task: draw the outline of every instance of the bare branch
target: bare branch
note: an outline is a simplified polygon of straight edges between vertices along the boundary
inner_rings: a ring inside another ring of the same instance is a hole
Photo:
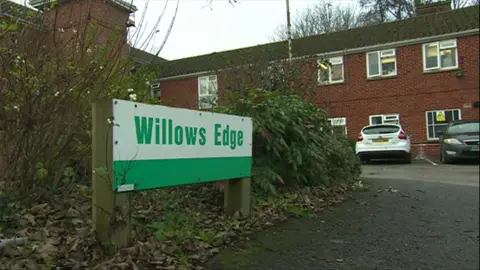
[[[329,0],[321,0],[319,3],[304,10],[297,13],[292,24],[292,38],[298,38],[315,35],[350,29],[360,26],[359,22],[358,15],[353,8],[335,5],[333,1]],[[287,40],[286,24],[278,26],[272,39],[275,41]]]

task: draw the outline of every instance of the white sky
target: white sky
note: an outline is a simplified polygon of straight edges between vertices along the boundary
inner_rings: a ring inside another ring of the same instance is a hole
[[[239,0],[233,6],[226,0],[211,0],[212,4],[208,5],[210,0],[180,0],[179,9],[171,32],[164,46],[159,55],[169,60],[234,49],[268,43],[278,25],[286,23],[286,0]],[[138,10],[135,14],[135,20],[138,26],[136,35],[145,40],[164,10],[164,6],[168,2],[163,16],[157,28],[158,32],[147,44],[143,44],[137,40],[132,39],[134,46],[155,54],[164,40],[169,26],[175,12],[177,0],[123,0],[132,1],[137,6]],[[319,0],[290,0],[291,20],[293,20],[298,11],[315,4]],[[333,0],[337,5],[356,6],[356,0]],[[28,3],[28,0],[11,0],[18,3]],[[144,15],[144,25],[138,25]],[[145,6],[148,2],[148,7],[145,12]]]
[[[169,60],[256,45],[268,43],[277,26],[286,22],[286,0],[240,0],[232,6],[227,0],[213,0],[212,5],[208,6],[208,0],[180,0],[178,12],[170,35],[159,55]],[[138,22],[144,13],[147,23],[140,28],[151,29],[160,15],[167,0],[133,0],[138,9],[134,19]],[[155,38],[151,40],[148,47],[136,43],[136,47],[155,53],[164,39],[176,7],[176,0],[169,0],[167,8],[161,21]],[[314,5],[318,0],[290,0],[291,17],[292,21],[298,10],[303,9],[310,5]],[[355,5],[356,0],[334,0],[341,5]],[[148,9],[144,12],[147,1]]]

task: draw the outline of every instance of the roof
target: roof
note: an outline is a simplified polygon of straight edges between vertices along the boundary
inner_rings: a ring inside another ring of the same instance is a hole
[[[292,40],[292,57],[299,57],[364,47],[401,41],[471,30],[479,28],[479,4],[469,7],[420,16],[405,20],[396,21],[364,27]],[[248,64],[254,60],[274,61],[288,58],[287,41],[278,42],[199,56],[169,61],[160,65],[160,73],[162,78],[214,70],[236,65]]]
[[[132,59],[136,62],[143,64],[160,64],[166,62],[167,60],[158,56],[133,47],[130,47],[130,55]]]

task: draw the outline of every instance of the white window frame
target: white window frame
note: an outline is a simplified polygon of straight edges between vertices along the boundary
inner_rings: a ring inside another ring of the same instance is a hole
[[[160,98],[161,96],[161,85],[158,81],[158,83],[151,84],[150,89],[151,87],[151,96],[155,98]]]
[[[198,77],[198,105],[199,109],[209,109],[217,105],[218,95],[218,80],[217,75],[206,75],[208,76],[204,76]],[[207,86],[208,84],[208,89],[206,94],[201,94],[201,87],[202,81],[206,81]],[[205,104],[201,102],[202,98],[207,98],[205,97],[210,97],[212,101],[213,102],[206,105]],[[214,88],[215,89],[210,89],[210,88]]]
[[[456,39],[451,39],[449,40],[445,40],[434,42],[422,44],[422,55],[423,69],[424,71],[443,70],[457,69],[459,64],[458,61],[458,54],[459,56],[457,41]],[[455,66],[447,67],[441,67],[441,50],[443,49],[455,49],[456,53],[455,54]],[[437,66],[428,68],[426,66],[426,60],[427,52],[426,50],[427,46],[432,46],[430,45],[435,45],[437,49]],[[453,43],[453,45],[448,45],[449,43]]]
[[[328,118],[329,121],[331,126],[343,126],[344,128],[344,134],[347,135],[347,121],[346,117],[337,117],[333,118]],[[333,130],[332,131],[333,133]]]
[[[387,118],[395,118],[395,120],[399,123],[393,123],[400,125],[400,115],[397,113],[393,113],[391,114],[382,114],[370,115],[369,118],[369,125],[373,125],[372,123],[372,119],[375,117],[382,117],[382,123],[380,124],[388,124],[391,122],[385,122],[385,120],[390,120]]]
[[[321,74],[323,70],[320,65],[320,64],[324,65],[323,61],[321,60],[317,60],[317,64],[318,68],[317,73],[317,80],[318,84],[322,85],[327,84],[331,84],[344,83],[345,79],[344,66],[343,56],[338,56],[340,57],[334,57],[327,59],[329,63],[333,66],[334,65],[340,65],[341,63],[342,71],[342,79],[340,80],[332,80],[332,70],[330,66],[328,66],[328,80],[324,81],[321,80],[322,78]]]
[[[425,112],[426,133],[427,140],[430,141],[436,141],[440,139],[437,137],[430,137],[429,130],[429,126],[444,126],[448,125],[448,122],[440,124],[433,124],[435,123],[429,124],[428,119],[428,114],[431,113],[436,113],[440,111],[452,111],[452,115],[454,111],[458,111],[459,119],[457,120],[461,120],[462,118],[461,109],[459,108],[450,108],[450,109],[430,110]]]
[[[397,74],[397,64],[396,53],[396,49],[387,49],[389,50],[385,50],[370,52],[366,53],[366,60],[367,74],[367,78],[386,77],[396,76]],[[385,75],[383,75],[382,62],[381,63],[382,58],[386,58],[394,56],[394,65],[395,69],[394,73]],[[371,54],[377,54],[379,73],[374,75],[370,75],[369,57],[367,57]]]

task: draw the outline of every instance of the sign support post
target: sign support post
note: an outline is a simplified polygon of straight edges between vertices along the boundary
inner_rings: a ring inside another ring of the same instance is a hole
[[[130,210],[131,198],[131,193],[115,193],[113,189],[114,174],[113,165],[113,105],[112,99],[93,104],[92,111],[92,214],[93,228],[96,234],[97,238],[104,246],[118,248],[127,246],[131,238],[131,214]]]
[[[92,109],[92,212],[93,228],[99,241],[105,246],[114,250],[128,245],[132,236],[131,207],[131,194],[138,191],[218,181],[222,180],[226,181],[224,206],[227,214],[234,214],[238,212],[245,216],[249,215],[251,210],[252,136],[252,118],[216,113],[206,113],[198,111],[114,99],[94,103]]]
[[[250,178],[239,178],[237,179],[228,180],[225,186],[224,193],[224,204],[225,210],[228,215],[234,215],[238,210],[242,215],[246,216],[250,215],[251,205],[251,183]]]

